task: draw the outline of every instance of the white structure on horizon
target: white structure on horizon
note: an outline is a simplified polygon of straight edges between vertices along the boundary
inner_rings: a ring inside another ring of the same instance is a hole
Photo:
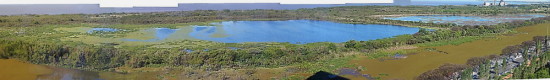
[[[502,0],[501,0],[498,5],[500,6],[504,6],[509,5],[507,3]]]
[[[493,3],[489,2],[485,2],[481,5],[486,6],[504,6],[508,5],[505,1],[501,0],[500,0],[498,4],[497,4],[496,0],[494,0]]]
[[[483,6],[491,6],[493,4],[489,2],[485,2],[484,1]]]

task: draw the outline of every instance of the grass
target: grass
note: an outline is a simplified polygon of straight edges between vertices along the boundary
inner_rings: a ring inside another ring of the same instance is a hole
[[[57,28],[53,30],[59,31],[74,32],[81,33],[85,33],[89,31],[90,30],[92,30],[92,28],[88,27],[60,27],[62,28]]]
[[[363,54],[365,55],[363,56],[367,56],[371,59],[373,59],[385,57],[392,56],[396,54],[404,54],[404,55],[406,54],[418,52],[418,51],[413,49],[411,50],[401,50],[385,51],[379,50],[372,53]]]
[[[445,40],[432,42],[417,44],[416,45],[416,46],[425,47],[433,47],[437,46],[452,45],[458,45],[460,44],[469,42],[481,39],[483,37],[477,36],[469,36],[465,37],[459,38],[449,40]]]
[[[304,70],[300,73],[312,74],[319,71],[324,71],[336,74],[339,72],[336,70],[343,68],[350,68],[355,69],[359,71],[363,71],[368,70],[368,69],[362,66],[359,66],[355,64],[350,64],[349,61],[357,59],[359,59],[360,58],[355,55],[351,55],[351,56],[344,57],[331,59],[325,60],[321,60],[316,62],[298,63],[300,64],[291,65],[294,66],[290,68],[295,68],[302,69]],[[367,56],[372,59],[378,58],[391,56],[396,54],[400,54],[413,53],[417,51],[415,50],[396,50],[390,51],[378,50],[378,51],[368,54],[370,53],[362,54]],[[301,80],[307,78],[304,76],[294,75],[287,77],[281,79],[284,80]]]
[[[94,27],[94,24],[76,24],[72,25],[54,26],[46,27],[42,27],[35,29],[23,28],[30,31],[28,34],[24,34],[24,37],[17,37],[20,39],[27,39],[39,41],[54,41],[61,37],[66,37],[63,39],[70,39],[64,41],[73,41],[77,42],[80,41],[91,44],[104,43],[103,41],[107,41],[116,42],[121,40],[117,38],[127,38],[129,37],[139,39],[150,39],[150,37],[147,37],[142,34],[138,33],[137,30],[145,28],[154,27],[165,27],[174,28],[185,27],[184,24],[163,24],[141,25],[122,25],[102,26],[105,27],[114,27],[122,29],[136,30],[133,32],[123,32],[127,35],[119,36],[115,36],[116,38],[106,38],[99,36],[96,34],[82,34],[83,31],[69,32],[71,31],[61,31],[57,30],[52,32],[47,30],[53,30],[57,28],[74,28],[77,30],[83,26],[85,26],[89,28]],[[310,74],[319,71],[336,72],[334,71],[343,68],[356,68],[360,70],[367,70],[362,67],[356,67],[357,65],[353,64],[349,64],[349,61],[358,58],[354,56],[345,57],[327,60],[323,60],[312,62],[301,63],[293,65],[298,68],[304,70],[304,72]],[[175,40],[173,41],[145,43],[144,42],[134,43],[121,43],[125,46],[139,45],[143,45],[160,48],[181,47],[186,47],[198,49],[207,47],[210,48],[218,46],[218,48],[222,48],[231,45],[236,45],[234,44],[224,44],[207,41],[197,40],[199,41],[187,40],[183,40],[177,41]],[[457,45],[477,40],[483,38],[481,35],[476,37],[464,37],[456,39],[425,43],[416,45],[423,47],[439,46],[448,45]],[[377,51],[363,55],[367,55],[370,59],[391,56],[395,54],[399,54],[412,53],[417,52],[413,50],[396,50],[394,51]],[[262,45],[284,46],[286,43],[244,43],[237,46],[252,46],[257,44]],[[74,35],[78,35],[78,38],[65,38]],[[151,65],[150,67],[158,67],[163,65]],[[52,33],[52,35],[40,35],[46,33]],[[300,78],[300,76],[296,77],[292,77],[289,79]],[[195,24],[206,24],[204,23],[192,23]],[[112,33],[115,34],[123,34],[121,33]],[[13,32],[17,29],[12,29]],[[193,24],[189,23],[188,26]],[[66,29],[69,30],[75,30],[73,29]]]
[[[187,39],[194,40],[189,34],[192,30],[191,25],[201,25],[206,23],[202,22],[201,23],[197,23],[175,24],[166,24],[136,25],[113,25],[106,28],[112,28],[126,30],[128,31],[119,31],[112,33],[96,33],[90,34],[85,32],[91,29],[95,25],[87,25],[80,27],[65,27],[55,28],[54,30],[70,34],[72,36],[67,36],[60,39],[63,41],[76,41],[83,42],[89,44],[111,43],[115,43],[126,46],[135,46],[144,45],[159,44],[165,42],[175,41],[179,41],[183,39]],[[170,28],[175,28],[180,29],[172,34],[181,34],[176,36],[172,35],[165,40],[145,42],[141,41],[124,41],[124,39],[147,40],[156,38],[154,34],[155,34],[156,30],[151,28],[155,27]]]
[[[535,36],[547,35],[545,28],[550,24],[546,23],[534,25],[531,26],[521,27],[513,29],[521,33],[519,34],[510,35],[492,34],[484,35],[477,37],[463,37],[459,39],[447,40],[449,41],[431,42],[425,43],[419,46],[430,46],[428,47],[418,48],[417,54],[413,55],[408,55],[408,58],[404,59],[397,60],[383,61],[379,61],[369,56],[358,60],[353,60],[348,64],[354,64],[362,66],[365,66],[368,70],[361,72],[368,74],[382,74],[380,73],[390,74],[387,76],[379,76],[383,79],[412,79],[426,71],[436,68],[445,63],[462,64],[466,63],[467,59],[474,57],[484,56],[501,53],[501,50],[507,46],[520,44],[524,41],[531,40]],[[375,53],[374,55],[386,56],[390,54],[394,54],[396,53],[382,52],[380,53]],[[435,50],[447,53],[449,54],[442,54],[435,51],[426,51],[425,48],[432,48]]]
[[[415,46],[424,47],[432,47],[448,45],[459,45],[465,43],[471,42],[476,40],[480,40],[484,38],[495,38],[497,36],[502,35],[509,36],[517,34],[519,34],[520,33],[515,30],[510,30],[508,31],[503,33],[489,34],[485,34],[477,36],[465,36],[458,38],[446,40],[437,41],[425,43],[417,44],[415,44]]]

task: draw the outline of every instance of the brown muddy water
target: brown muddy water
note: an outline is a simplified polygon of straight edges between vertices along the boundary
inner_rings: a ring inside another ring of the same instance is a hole
[[[74,69],[70,69],[55,67],[43,65],[38,65],[29,63],[14,59],[0,59],[0,72],[0,80],[101,80],[124,79],[129,79],[133,80],[138,79],[145,79],[150,80],[155,78],[151,78],[149,77],[153,74],[152,73],[148,75],[141,73],[139,74],[142,76],[131,76],[136,74],[120,74],[112,72],[97,72],[78,70]],[[126,77],[118,77],[117,79],[117,76],[121,76],[123,75]]]
[[[143,72],[131,72],[127,73],[113,72],[100,72],[86,71],[74,69],[70,69],[58,67],[54,67],[45,65],[41,65],[33,64],[18,60],[14,59],[0,59],[0,80],[183,80],[194,80],[198,79],[203,80],[210,80],[227,79],[231,80],[248,79],[252,79],[269,80],[273,78],[279,78],[283,76],[288,76],[292,73],[285,73],[283,68],[260,68],[252,69],[230,70],[224,70],[218,71],[206,72],[202,70],[194,70],[186,69],[178,70],[151,68],[142,68],[134,69]],[[116,68],[123,70],[129,70],[124,68]]]
[[[360,59],[350,61],[350,64],[356,64],[359,66],[363,66],[367,69],[360,72],[362,73],[380,77],[385,80],[390,79],[401,79],[408,80],[413,79],[418,76],[422,73],[436,68],[446,63],[461,64],[465,64],[467,60],[472,57],[477,57],[490,55],[495,54],[500,54],[502,49],[508,46],[520,44],[524,41],[532,40],[532,37],[537,36],[548,35],[548,29],[550,26],[550,22],[545,24],[541,24],[525,27],[521,27],[514,30],[519,32],[518,34],[505,36],[498,36],[491,38],[483,38],[483,39],[457,45],[451,45],[432,47],[425,47],[414,49],[418,51],[417,54],[411,55],[404,59],[379,61],[379,59],[371,59],[365,56],[358,58]],[[447,54],[441,52],[431,51],[427,51],[426,48],[434,48],[440,51],[446,52]],[[349,77],[347,78],[356,79],[365,79],[360,77]]]
[[[44,66],[36,65],[19,61],[14,59],[0,59],[0,65],[1,63],[0,70],[0,78],[7,80],[29,80],[36,79],[38,76],[39,75],[51,74],[52,72],[53,71]]]
[[[367,68],[360,73],[381,77],[381,79],[404,79],[406,80],[413,79],[420,74],[429,70],[434,69],[445,63],[465,64],[466,60],[472,57],[484,56],[494,54],[499,54],[502,49],[507,46],[519,44],[524,41],[531,40],[533,36],[549,35],[547,31],[550,26],[550,23],[545,23],[532,26],[517,28],[519,34],[504,36],[499,36],[492,38],[486,38],[459,45],[451,45],[432,47],[424,47],[413,49],[414,50],[418,50],[417,54],[407,56],[407,58],[394,60],[387,60],[381,61],[378,59],[371,59],[365,56],[360,57],[357,59],[350,61],[350,64],[355,64]],[[13,59],[0,59],[0,77],[3,80],[68,80],[76,79],[93,80],[139,80],[166,79],[170,80],[185,79],[191,79],[184,76],[190,76],[194,79],[215,79],[226,78],[223,76],[231,76],[233,77],[228,79],[237,79],[241,77],[245,78],[268,79],[272,78],[267,76],[288,75],[290,74],[284,73],[284,69],[258,69],[255,76],[242,76],[247,71],[230,70],[213,75],[222,75],[219,77],[209,78],[197,78],[205,75],[201,74],[197,74],[190,71],[174,71],[166,70],[154,72],[143,72],[123,74],[124,73],[106,72],[95,72],[61,68],[42,65],[37,65],[20,61]],[[425,51],[425,48],[431,48],[448,53],[447,55],[440,52],[429,51]],[[361,80],[366,78],[361,77],[343,76],[348,78]]]

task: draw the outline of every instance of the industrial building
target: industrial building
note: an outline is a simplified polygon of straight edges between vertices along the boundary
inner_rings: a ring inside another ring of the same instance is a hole
[[[504,0],[500,0],[497,4],[497,1],[495,0],[493,0],[492,4],[491,2],[488,2],[486,1],[481,5],[486,6],[504,6],[508,5]]]

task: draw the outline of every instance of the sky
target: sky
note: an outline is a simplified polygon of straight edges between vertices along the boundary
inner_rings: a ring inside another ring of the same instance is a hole
[[[0,0],[0,4],[99,4],[101,8],[102,7],[178,7],[179,2],[180,3],[271,3],[292,4],[334,4],[357,3],[393,3],[394,0]],[[414,1],[480,1],[478,0],[411,0]],[[507,1],[550,1],[550,0],[504,0]]]
[[[393,0],[0,0],[0,4],[99,4],[101,8],[102,7],[137,7],[135,6],[144,7],[177,7],[179,2],[180,3],[270,3],[293,4],[334,4],[357,3],[393,3]]]
[[[506,1],[550,1],[550,0],[503,0]],[[481,0],[443,0],[446,1],[483,1]],[[443,1],[441,0],[411,0],[414,1]],[[494,1],[492,0],[485,0],[488,1]],[[496,0],[498,1],[500,0]]]

